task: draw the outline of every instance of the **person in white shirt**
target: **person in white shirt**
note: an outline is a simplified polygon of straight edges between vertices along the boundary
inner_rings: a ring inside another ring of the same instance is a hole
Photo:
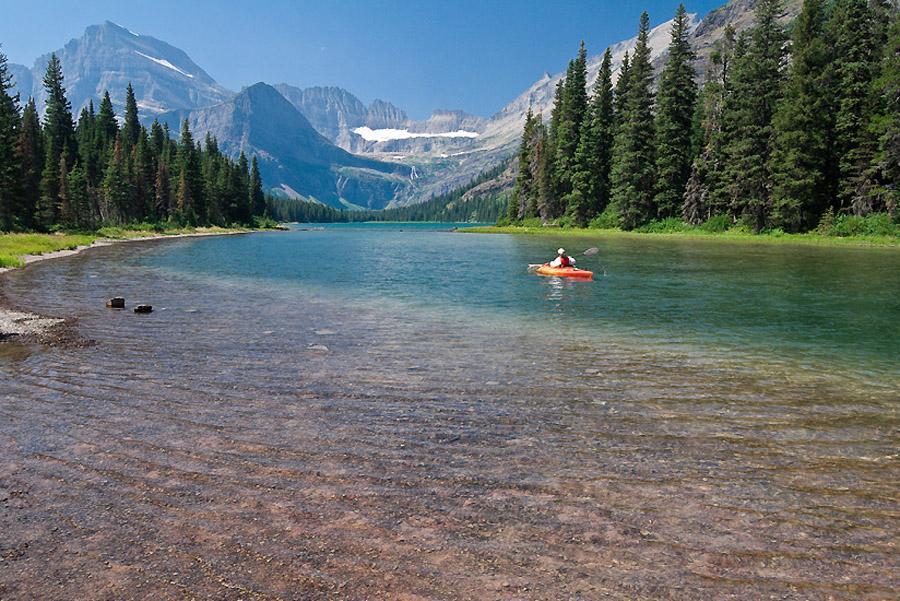
[[[554,260],[549,263],[549,266],[554,268],[565,267],[574,267],[575,259],[568,256],[563,248],[559,248],[557,252],[558,256]]]

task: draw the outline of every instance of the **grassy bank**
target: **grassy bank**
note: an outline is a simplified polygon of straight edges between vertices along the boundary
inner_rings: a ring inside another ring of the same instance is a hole
[[[0,268],[9,267],[20,267],[24,265],[24,257],[30,255],[38,255],[65,250],[70,250],[90,245],[99,240],[121,240],[165,236],[208,234],[224,234],[251,231],[247,229],[210,227],[206,228],[158,228],[149,224],[123,227],[105,227],[96,232],[65,234],[61,233],[47,234],[28,233],[0,234]]]
[[[749,243],[796,244],[836,246],[859,246],[900,247],[900,236],[863,235],[836,236],[813,233],[791,234],[780,232],[761,233],[757,234],[731,230],[720,232],[711,232],[696,228],[665,232],[644,232],[626,231],[619,229],[607,229],[529,226],[488,226],[484,227],[460,228],[460,232],[475,233],[489,233],[531,235],[547,235],[581,237],[610,237],[648,239],[702,239]]]

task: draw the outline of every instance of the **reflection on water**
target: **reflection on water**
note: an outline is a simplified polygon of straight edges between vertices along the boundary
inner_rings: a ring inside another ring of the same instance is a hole
[[[99,343],[89,348],[44,350],[0,364],[0,530],[0,552],[15,569],[0,567],[0,597],[108,597],[315,598],[555,599],[566,598],[886,598],[896,589],[898,400],[896,258],[880,251],[831,250],[602,241],[598,258],[609,274],[589,283],[531,276],[524,271],[562,241],[348,228],[115,247],[17,272],[5,281],[5,294],[33,310],[79,318],[80,331]],[[118,293],[156,306],[152,317],[105,310],[101,300]]]

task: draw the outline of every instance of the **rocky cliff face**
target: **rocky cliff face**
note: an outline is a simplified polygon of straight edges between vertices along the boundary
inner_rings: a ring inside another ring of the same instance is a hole
[[[20,104],[24,105],[28,98],[32,96],[33,77],[30,69],[26,66],[12,63],[8,63],[8,67],[9,73],[12,78],[13,87],[11,93],[14,94],[18,93],[20,98]]]
[[[471,147],[471,138],[477,136],[453,135],[461,130],[475,135],[482,130],[487,120],[481,117],[470,115],[462,111],[436,110],[429,119],[420,121],[409,119],[405,111],[386,101],[376,99],[367,107],[355,96],[342,88],[332,87],[323,88],[317,87],[302,89],[286,84],[279,84],[274,87],[305,116],[317,131],[338,146],[352,152],[374,155],[425,155],[446,153]]]
[[[97,105],[107,89],[119,113],[124,105],[126,86],[131,82],[143,116],[148,117],[172,109],[196,108],[219,103],[233,96],[233,93],[220,86],[182,51],[150,36],[139,35],[109,21],[103,24],[88,27],[82,37],[72,40],[56,53],[62,63],[68,96],[76,113],[91,100]],[[30,72],[30,80],[20,72],[19,90],[23,101],[33,95],[41,110],[45,99],[42,80],[50,54],[37,58]]]
[[[401,128],[406,122],[408,118],[405,112],[401,109],[388,102],[376,98],[370,105],[366,115],[365,124],[372,129],[386,129]]]
[[[313,87],[302,89],[286,84],[276,84],[275,88],[305,116],[310,123],[318,132],[337,145],[347,149],[351,149],[351,136],[352,129],[365,125],[368,112],[368,108],[354,95],[340,87]]]
[[[353,155],[335,146],[316,131],[305,117],[273,87],[258,82],[228,101],[211,107],[189,111],[173,111],[158,117],[177,132],[181,121],[186,118],[196,139],[203,139],[208,133],[216,138],[222,151],[234,157],[243,151],[249,156],[256,155],[260,163],[260,170],[267,187],[276,189],[286,196],[313,199],[335,207],[361,206],[366,208],[381,209],[410,186],[412,171],[409,167]]]

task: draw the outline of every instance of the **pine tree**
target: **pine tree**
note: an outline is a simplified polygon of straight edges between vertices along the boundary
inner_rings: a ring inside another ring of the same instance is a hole
[[[158,219],[164,220],[169,218],[172,213],[172,202],[170,192],[170,183],[168,170],[164,162],[160,161],[157,168],[154,187],[155,197],[154,212]]]
[[[20,121],[18,105],[18,94],[14,95],[9,94],[13,83],[8,71],[6,56],[0,51],[0,231],[12,229],[16,200],[20,193],[19,180],[20,164],[16,150],[16,142],[19,135]]]
[[[14,205],[15,228],[20,229],[32,229],[36,226],[35,217],[40,197],[41,176],[44,161],[43,136],[34,98],[27,102],[23,111],[21,124],[16,145],[17,161],[20,167],[20,201]]]
[[[138,143],[141,132],[138,109],[132,85],[129,81],[126,91],[126,98],[123,129],[122,127],[123,141],[127,149],[134,148]]]
[[[124,146],[120,135],[114,143],[112,154],[103,180],[102,187],[101,217],[103,222],[121,224],[129,221],[133,193],[128,172]]]
[[[625,112],[626,99],[628,95],[629,84],[630,80],[630,60],[629,53],[626,51],[622,60],[614,91],[614,112],[617,123],[620,123]]]
[[[792,61],[784,95],[774,116],[775,139],[770,168],[774,185],[771,221],[773,226],[793,232],[814,227],[830,201],[827,177],[832,127],[829,75],[831,58],[825,37],[825,0],[805,0],[800,14],[794,25],[792,47]]]
[[[193,201],[191,197],[191,188],[186,171],[182,170],[179,176],[178,181],[176,195],[176,213],[180,221],[185,224],[191,224],[196,222],[196,214],[193,209]]]
[[[154,190],[155,172],[151,150],[145,129],[139,125],[137,140],[132,151],[132,187],[135,193],[131,217],[136,220],[155,219],[153,211],[155,204],[155,194]]]
[[[648,221],[653,215],[653,196],[655,179],[653,97],[652,87],[653,72],[650,60],[649,33],[649,15],[645,12],[641,15],[637,46],[629,69],[628,88],[623,105],[620,126],[616,138],[612,172],[612,196],[621,213],[624,227],[631,229]]]
[[[75,129],[75,133],[78,149],[78,162],[83,168],[88,180],[95,182],[99,180],[100,156],[95,142],[97,137],[96,124],[96,117],[92,100],[90,100],[88,106],[84,107],[80,115]]]
[[[693,123],[697,96],[693,65],[695,57],[689,42],[690,20],[683,4],[678,7],[672,27],[667,61],[662,73],[657,99],[656,130],[656,163],[657,179],[655,199],[657,216],[661,218],[673,217],[681,210],[685,186],[691,172]]]
[[[563,212],[566,195],[572,191],[575,168],[575,157],[580,140],[581,130],[588,107],[586,87],[586,50],[582,41],[576,59],[570,62],[569,67],[562,90],[562,98],[559,104],[559,113],[557,127],[555,134],[555,179],[557,183],[556,195],[564,201],[554,212],[554,218]]]
[[[59,220],[59,224],[66,228],[74,228],[77,224],[77,218],[70,194],[69,189],[69,173],[67,165],[66,152],[60,155],[58,168],[59,196],[59,206],[58,210]]]
[[[713,216],[731,214],[732,203],[726,171],[728,160],[726,152],[728,143],[732,141],[734,122],[730,111],[733,106],[733,74],[735,64],[741,61],[748,50],[749,38],[746,30],[737,36],[734,27],[727,25],[721,40],[716,43],[711,58],[710,69],[701,99],[702,110],[703,148],[700,156],[692,167],[693,186],[689,184],[690,195],[686,190],[684,216],[693,215],[686,221],[696,224]]]
[[[527,209],[535,194],[535,190],[532,163],[532,148],[534,144],[535,120],[530,105],[526,117],[518,154],[518,168],[514,190],[508,212],[509,221],[518,221],[525,218]]]
[[[182,122],[181,136],[177,151],[177,161],[179,172],[179,176],[177,192],[177,204],[179,216],[185,223],[193,224],[197,223],[202,213],[202,207],[198,206],[201,200],[199,197],[202,187],[197,153],[187,119]]]
[[[88,230],[94,227],[93,209],[90,194],[88,188],[88,181],[84,171],[80,165],[76,165],[71,171],[68,176],[67,187],[67,193],[74,217],[73,222],[74,227],[81,230]]]
[[[529,208],[529,215],[539,216],[544,223],[550,220],[553,213],[556,209],[556,184],[554,180],[555,163],[554,156],[554,146],[548,130],[542,126],[537,126],[535,133],[535,143],[532,161],[537,192],[535,196],[533,205]]]
[[[66,153],[68,161],[73,161],[77,155],[76,141],[74,135],[74,126],[70,103],[66,97],[62,67],[60,62],[56,55],[52,54],[43,80],[43,84],[47,94],[44,119],[44,133],[48,141],[47,147],[52,147],[54,152],[52,162],[55,167],[61,154]]]
[[[59,193],[60,178],[59,160],[61,156],[65,156],[67,161],[73,160],[77,153],[70,103],[66,97],[61,63],[54,53],[52,53],[43,82],[47,95],[43,128],[45,139],[45,159],[41,181],[41,193],[38,212],[38,226],[47,230],[57,222],[60,203]]]
[[[40,195],[36,207],[34,223],[37,228],[43,231],[49,231],[58,220],[59,198],[59,158],[61,154],[56,150],[53,138],[47,136],[44,147],[44,158],[42,163],[43,167],[41,172],[40,185]]]
[[[900,199],[900,20],[894,15],[887,38],[879,75],[874,84],[874,94],[879,109],[873,119],[871,129],[873,136],[878,141],[878,148],[871,165],[871,177],[876,183],[870,195],[872,210],[885,210],[895,216]]]
[[[98,150],[103,154],[110,150],[115,142],[119,129],[114,110],[108,91],[104,93],[96,120],[96,133]]]
[[[250,180],[250,198],[251,216],[256,216],[263,217],[266,213],[266,203],[262,180],[259,169],[257,157],[254,155],[251,161]]]
[[[605,209],[609,202],[610,170],[614,129],[613,89],[612,84],[611,52],[608,47],[604,54],[591,101],[590,107],[581,130],[581,137],[575,159],[575,174],[573,178],[573,195],[567,204],[571,216],[578,225],[584,225],[595,215]]]
[[[727,189],[735,215],[744,217],[756,232],[764,228],[769,217],[772,182],[769,159],[774,138],[773,117],[782,93],[786,35],[778,19],[780,12],[780,0],[760,0],[756,9],[756,24],[752,31],[750,45],[747,51],[735,59],[731,92],[726,101],[725,116],[728,141],[725,146],[723,175],[728,183]]]
[[[833,94],[836,106],[835,123],[835,151],[837,209],[851,209],[857,214],[863,214],[867,207],[865,174],[876,150],[876,143],[868,130],[873,114],[871,90],[877,66],[879,45],[874,16],[866,0],[837,0],[828,26],[832,39],[835,57]]]

